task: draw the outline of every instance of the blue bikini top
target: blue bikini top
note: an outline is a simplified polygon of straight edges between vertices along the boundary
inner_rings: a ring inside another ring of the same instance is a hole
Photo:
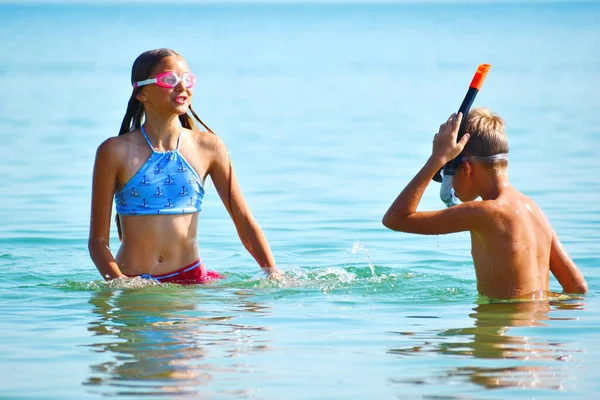
[[[162,152],[155,151],[142,125],[141,131],[152,152],[149,158],[136,173],[115,196],[116,210],[118,214],[126,216],[141,215],[176,214],[196,213],[200,212],[204,193],[200,177],[179,151],[180,139],[179,135],[176,149]]]

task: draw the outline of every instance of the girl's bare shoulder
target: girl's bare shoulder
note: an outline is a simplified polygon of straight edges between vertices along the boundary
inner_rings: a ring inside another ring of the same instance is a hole
[[[117,136],[110,137],[106,139],[99,145],[98,150],[101,151],[116,151],[123,150],[132,145],[137,146],[139,141],[135,132],[140,130],[134,130]]]
[[[109,159],[115,162],[128,159],[138,154],[143,148],[144,143],[140,142],[141,135],[136,133],[137,129],[123,134],[107,138],[98,146],[97,153],[97,158]]]
[[[212,153],[217,153],[226,147],[223,142],[216,134],[203,130],[196,130],[184,129],[187,135],[201,150]]]

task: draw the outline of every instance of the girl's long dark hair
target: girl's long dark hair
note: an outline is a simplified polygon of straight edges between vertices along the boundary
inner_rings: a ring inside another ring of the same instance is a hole
[[[156,65],[165,57],[174,56],[182,58],[181,55],[173,50],[165,48],[161,48],[147,51],[139,55],[133,64],[131,72],[131,81],[132,87],[135,82],[148,79]],[[142,88],[138,87],[133,90],[119,131],[119,135],[141,128],[142,121],[145,111],[142,103],[136,98]],[[192,117],[211,133],[215,134],[197,115],[190,104],[188,113],[180,115],[179,119],[183,127],[189,129],[197,129],[197,126]],[[232,168],[230,162],[230,185],[228,197],[229,208],[232,210],[231,203]],[[120,240],[122,240],[122,233],[119,216],[117,213],[115,219]]]

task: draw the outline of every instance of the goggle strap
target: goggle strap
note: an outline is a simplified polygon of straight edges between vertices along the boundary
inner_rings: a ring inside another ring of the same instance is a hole
[[[137,88],[137,87],[146,85],[154,83],[156,83],[156,78],[152,78],[141,81],[135,82],[133,86],[133,88]]]

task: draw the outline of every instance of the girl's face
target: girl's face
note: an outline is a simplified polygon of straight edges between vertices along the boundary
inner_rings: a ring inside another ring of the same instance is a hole
[[[142,86],[137,98],[144,104],[144,108],[146,112],[152,112],[162,115],[181,115],[187,112],[191,103],[191,98],[193,94],[193,88],[188,86],[193,85],[193,75],[190,75],[189,67],[183,58],[176,56],[169,56],[164,58],[156,65],[149,78],[159,77],[160,84],[155,83]],[[167,83],[172,83],[176,82],[175,86],[171,87],[165,87]]]

